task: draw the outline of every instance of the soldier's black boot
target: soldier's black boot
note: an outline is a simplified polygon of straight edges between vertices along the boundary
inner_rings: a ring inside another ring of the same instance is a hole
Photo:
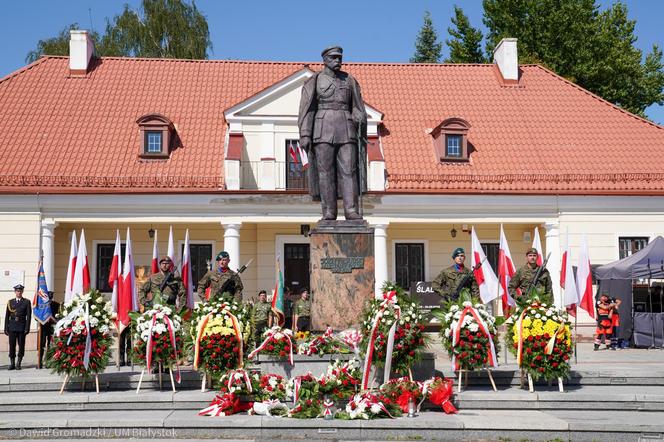
[[[122,352],[120,353],[119,364],[121,367],[126,365],[125,356],[124,352]]]
[[[16,368],[15,363],[15,358],[10,358],[10,365],[9,370],[14,370]]]
[[[21,370],[21,367],[22,357],[20,357],[17,359],[16,370]]]

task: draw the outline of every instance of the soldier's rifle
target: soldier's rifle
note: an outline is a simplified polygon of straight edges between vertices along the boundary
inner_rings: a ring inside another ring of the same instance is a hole
[[[466,274],[460,283],[455,290],[454,299],[455,301],[459,298],[461,290],[463,289],[474,276],[474,272],[481,267],[483,263],[487,260],[486,255],[481,261],[471,268],[470,273]]]
[[[528,289],[525,293],[528,295],[538,282],[544,269],[545,269],[549,259],[551,255],[551,252],[549,252],[546,257],[546,258],[535,274],[534,278],[531,281],[529,285]]]
[[[228,278],[224,283],[221,288],[220,293],[222,294],[228,292],[230,293],[230,289],[233,288],[233,293],[235,290],[235,282],[233,278]],[[249,266],[253,261],[253,258],[246,263],[240,267],[237,271],[238,275],[244,272]]]

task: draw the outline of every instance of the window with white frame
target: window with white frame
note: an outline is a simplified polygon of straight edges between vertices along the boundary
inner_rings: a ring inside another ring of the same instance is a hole
[[[446,157],[462,157],[462,135],[446,135]]]

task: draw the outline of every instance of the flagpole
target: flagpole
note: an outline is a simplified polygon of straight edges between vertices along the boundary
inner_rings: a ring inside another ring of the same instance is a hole
[[[577,344],[578,338],[577,340],[578,332],[577,326],[578,320],[578,309],[577,309],[575,317],[574,331],[575,335],[574,344],[574,353],[575,365],[578,365],[578,359]]]

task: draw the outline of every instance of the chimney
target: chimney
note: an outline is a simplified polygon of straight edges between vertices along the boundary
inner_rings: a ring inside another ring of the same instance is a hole
[[[496,47],[493,54],[494,56],[494,64],[497,65],[499,71],[505,84],[518,84],[519,76],[518,54],[517,47],[517,38],[503,38]]]
[[[72,76],[85,76],[89,69],[91,60],[94,53],[94,43],[87,30],[70,30],[70,58],[69,62],[70,74]]]

